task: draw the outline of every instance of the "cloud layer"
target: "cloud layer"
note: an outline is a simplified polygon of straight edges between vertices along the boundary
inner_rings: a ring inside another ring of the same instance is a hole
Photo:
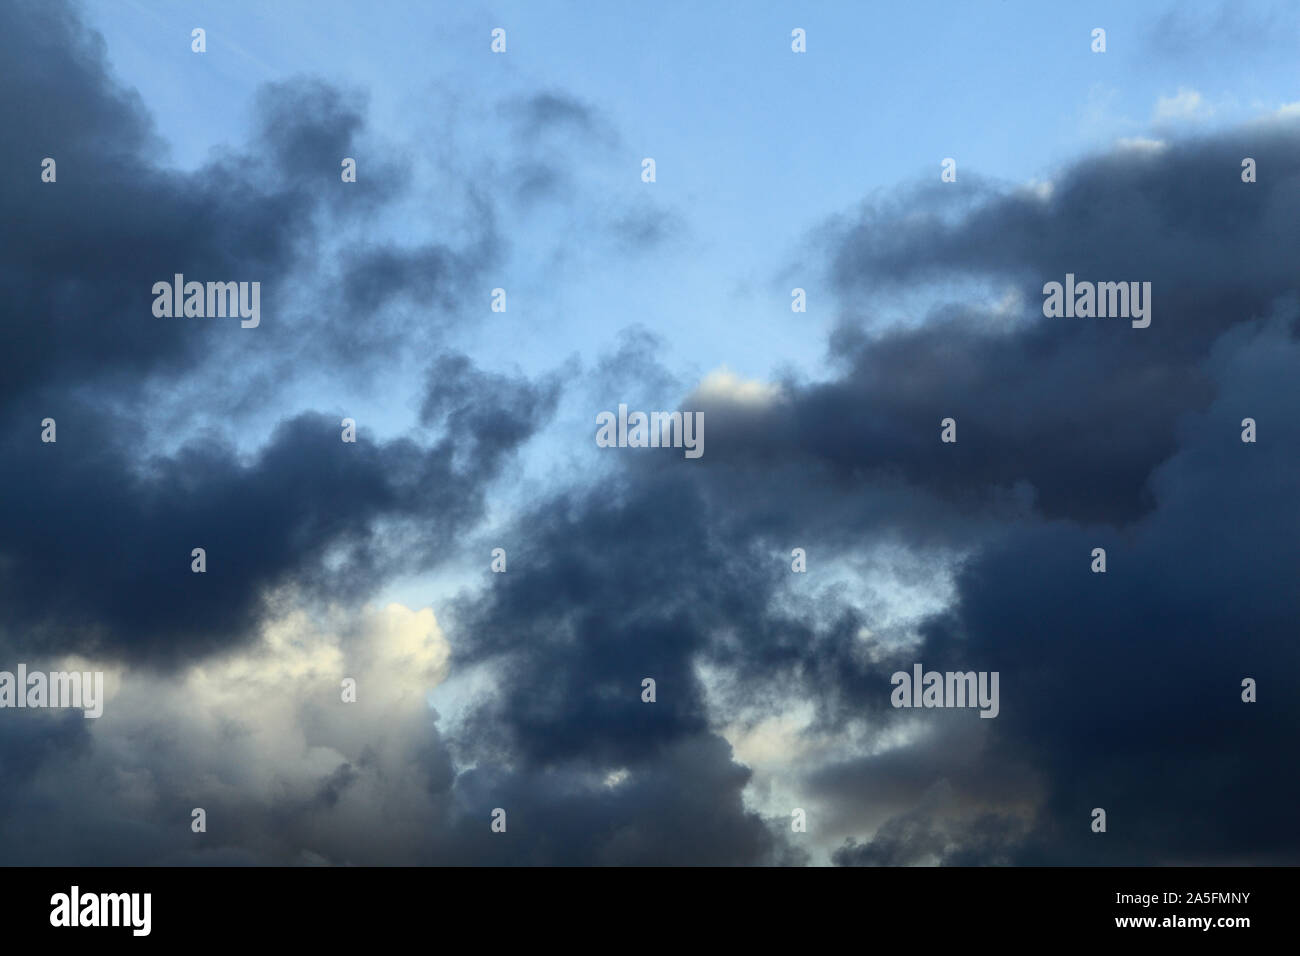
[[[590,414],[690,379],[663,365],[653,333],[607,329],[603,361],[532,375],[465,354],[452,340],[481,330],[460,305],[514,251],[498,223],[543,203],[572,204],[585,228],[546,254],[556,263],[590,243],[614,252],[672,232],[666,207],[580,196],[565,156],[618,148],[622,134],[596,109],[555,89],[496,110],[528,147],[500,165],[517,191],[502,190],[487,159],[443,186],[471,225],[442,221],[417,236],[374,228],[413,201],[416,158],[389,148],[379,172],[340,192],[337,163],[373,142],[362,97],[310,78],[263,88],[249,140],[190,173],[169,169],[143,104],[113,81],[102,46],[59,4],[10,4],[0,11],[0,50],[12,78],[0,158],[21,173],[0,183],[4,235],[0,479],[11,507],[0,529],[0,647],[9,661],[107,670],[111,696],[99,721],[62,713],[0,711],[0,846],[9,862],[101,864],[1089,864],[1287,862],[1300,858],[1295,702],[1299,470],[1300,122],[1288,120],[1077,159],[1046,189],[918,184],[827,221],[815,244],[841,310],[821,377],[753,383],[722,369],[677,392],[708,423],[705,457],[598,447],[553,422],[562,403],[598,396]],[[274,316],[252,338],[231,321],[153,319],[148,289],[176,272],[208,280],[263,280]],[[918,661],[933,669],[999,671],[1002,712],[893,710],[889,675]],[[1065,276],[1153,283],[1153,324],[1042,317],[1041,286]],[[329,383],[356,380],[403,393],[411,428],[344,443]],[[468,581],[442,608],[372,603],[395,580],[414,574]],[[503,505],[527,453],[556,441],[579,475],[531,475],[524,504]],[[506,574],[462,564],[487,531],[510,552]],[[43,156],[58,158],[58,183],[37,181]],[[1257,159],[1259,183],[1240,182],[1241,157]],[[1000,306],[951,290],[997,288]],[[1092,808],[1108,810],[1108,833],[1089,832]],[[1259,680],[1259,703],[1240,701],[1244,677]],[[58,420],[58,443],[39,442],[44,417]],[[938,441],[944,417],[957,419],[958,443]],[[1107,574],[1089,572],[1093,548],[1107,549]],[[190,548],[202,546],[209,571],[190,573]],[[1239,440],[1244,417],[1257,420],[1258,443]],[[791,573],[793,548],[807,550],[808,573]],[[190,831],[192,808],[207,810],[208,832]],[[507,834],[488,829],[493,809],[507,810]],[[793,809],[808,811],[808,833],[791,831]],[[345,677],[358,680],[356,704],[339,695]],[[928,303],[898,323],[899,301]]]

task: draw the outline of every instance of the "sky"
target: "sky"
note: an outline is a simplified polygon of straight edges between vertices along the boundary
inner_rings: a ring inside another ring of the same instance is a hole
[[[0,479],[9,504],[0,536],[0,669],[103,671],[105,713],[0,707],[0,856],[12,862],[87,865],[1020,865],[1297,863],[1297,617],[1300,249],[1300,11],[1285,3],[907,5],[740,3],[87,3],[19,1],[0,9],[5,164]],[[894,706],[892,675],[914,667],[1000,674],[1000,711]],[[261,282],[261,321],[155,314],[153,285],[178,273],[197,281]],[[1151,323],[1044,314],[1044,284],[1078,280],[1151,283]],[[705,452],[598,445],[597,415],[619,408],[703,415]]]

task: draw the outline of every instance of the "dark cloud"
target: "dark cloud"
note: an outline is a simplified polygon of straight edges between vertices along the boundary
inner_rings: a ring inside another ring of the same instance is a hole
[[[1020,817],[992,812],[952,813],[956,801],[953,787],[945,777],[918,797],[914,807],[892,817],[880,827],[869,841],[862,843],[850,839],[832,855],[833,862],[840,866],[1007,865],[1013,862],[1012,854],[1024,840],[1026,826]]]
[[[307,77],[265,86],[256,98],[252,139],[240,149],[227,149],[194,172],[178,172],[158,164],[163,152],[137,96],[120,88],[107,71],[102,46],[61,5],[17,3],[0,14],[10,96],[0,108],[0,157],[14,172],[0,189],[0,212],[19,227],[5,231],[0,281],[5,313],[0,336],[6,371],[0,386],[0,404],[23,394],[103,386],[119,404],[143,385],[202,379],[229,386],[229,366],[252,378],[267,369],[276,388],[316,373],[322,365],[355,369],[379,357],[391,362],[411,333],[409,314],[390,314],[389,305],[415,305],[427,318],[450,314],[478,273],[501,252],[491,208],[477,184],[465,184],[466,201],[476,212],[477,227],[462,246],[436,240],[415,247],[352,241],[350,237],[409,187],[409,165],[365,136],[364,98]],[[153,285],[178,273],[197,281],[260,281],[263,323],[254,333],[222,319],[160,319],[152,316]],[[346,156],[358,159],[358,182],[342,184],[340,161]],[[57,183],[39,182],[42,157],[57,160]]]
[[[134,95],[122,91],[106,71],[102,44],[59,5],[19,3],[0,12],[0,34],[14,96],[5,99],[1,158],[16,171],[0,189],[6,220],[24,225],[5,232],[0,343],[5,369],[0,397],[8,422],[0,478],[23,507],[0,533],[0,580],[10,637],[45,652],[77,650],[171,665],[252,637],[267,590],[292,581],[323,595],[337,588],[364,598],[393,564],[393,542],[409,536],[409,566],[418,567],[479,516],[488,485],[509,453],[528,438],[554,407],[557,383],[499,402],[512,381],[491,379],[492,394],[475,394],[472,364],[457,363],[463,406],[451,426],[474,429],[468,438],[444,433],[424,446],[408,438],[381,442],[341,443],[339,418],[290,408],[266,445],[252,454],[194,423],[229,411],[230,397],[255,392],[258,406],[280,399],[292,380],[345,375],[382,355],[391,361],[403,351],[385,308],[394,302],[449,313],[461,289],[496,252],[490,207],[480,205],[480,228],[464,247],[438,241],[415,247],[380,244],[345,250],[340,303],[307,317],[297,302],[329,299],[334,279],[317,268],[334,226],[360,223],[403,189],[402,164],[379,158],[347,187],[339,181],[340,157],[361,155],[364,99],[308,78],[266,86],[257,98],[253,141],[188,174],[159,167],[150,122]],[[263,282],[262,325],[249,331],[230,319],[156,318],[151,287],[179,272],[191,279]],[[144,425],[153,420],[190,437],[176,453],[153,454]],[[208,549],[207,574],[190,574],[189,554],[195,546]],[[39,423],[48,416],[58,423],[58,443],[41,444]],[[38,181],[44,154],[58,160],[57,183]],[[379,524],[400,519],[404,530],[380,530]]]
[[[534,381],[479,370],[467,356],[447,353],[435,361],[428,372],[427,388],[420,412],[422,424],[443,424],[449,434],[457,437],[457,453],[488,466],[496,466],[549,419],[563,390],[564,376],[573,374],[573,363],[564,372],[556,372]]]
[[[831,342],[844,374],[830,382],[805,386],[787,382],[787,400],[762,408],[714,403],[713,459],[763,463],[795,457],[847,484],[876,484],[891,475],[963,508],[982,507],[1021,488],[1046,516],[1124,524],[1151,507],[1147,478],[1177,448],[1180,418],[1205,408],[1214,393],[1205,362],[1212,346],[1228,328],[1267,316],[1279,298],[1300,293],[1290,242],[1300,215],[1300,135],[1291,123],[1233,131],[1219,138],[1178,144],[1155,158],[1132,151],[1090,158],[1063,172],[1048,200],[1019,193],[987,196],[954,221],[935,190],[918,190],[896,204],[866,207],[854,221],[836,224],[829,234],[835,285],[855,303],[854,315],[870,314],[879,289],[919,284],[952,274],[1004,282],[1021,296],[1013,327],[987,309],[956,303],[936,305],[920,327],[867,329],[849,320]],[[1136,329],[1119,319],[1043,319],[1043,283],[1062,280],[1068,271],[1082,279],[1151,281],[1154,316],[1150,328]],[[1251,154],[1273,171],[1267,184],[1240,182],[1240,158]],[[938,443],[940,420],[957,419],[958,444]]]
[[[785,399],[760,408],[716,402],[705,413],[713,428],[710,452],[726,464],[800,460],[810,474],[846,486],[872,487],[893,477],[963,509],[988,508],[1017,493],[1030,497],[1046,515],[1118,523],[1133,519],[1151,505],[1145,483],[1152,469],[1176,448],[1175,428],[1182,414],[1205,403],[1212,393],[1204,371],[1139,340],[1146,331],[1093,321],[1080,330],[1040,323],[1015,334],[990,334],[987,312],[965,308],[956,314],[939,315],[917,329],[867,336],[845,332],[839,340],[847,373],[834,381],[802,387],[790,382]],[[952,417],[957,423],[957,444],[940,443],[941,420]]]
[[[1173,4],[1147,26],[1142,39],[1147,50],[1160,56],[1173,58],[1195,56],[1212,49],[1221,55],[1226,52],[1239,52],[1253,58],[1264,52],[1280,48],[1289,51],[1289,46],[1282,38],[1294,35],[1298,24],[1294,9],[1284,4],[1265,6],[1243,7],[1227,3],[1221,3],[1214,9],[1193,9],[1185,5]]]
[[[449,832],[441,861],[496,865],[695,865],[703,862],[720,865],[799,863],[802,858],[779,840],[757,815],[744,809],[740,796],[749,772],[731,761],[727,744],[714,734],[680,733],[645,759],[639,759],[621,781],[606,783],[602,775],[578,775],[572,766],[557,765],[551,772],[474,769],[464,774],[458,784],[459,798],[468,807],[500,807],[507,811],[507,839],[488,830],[485,814],[469,814]]]
[[[502,104],[499,108],[502,114],[514,122],[521,136],[528,141],[534,141],[549,133],[560,133],[564,135],[577,135],[585,141],[611,145],[617,142],[617,134],[613,127],[600,116],[595,108],[564,93],[555,91],[546,91],[524,98],[513,99]]]
[[[468,445],[455,433],[426,446],[409,439],[368,441],[363,428],[355,445],[342,442],[340,420],[306,412],[284,422],[251,462],[243,465],[236,449],[219,442],[192,443],[173,456],[137,463],[127,442],[134,424],[73,406],[59,416],[59,442],[45,445],[28,434],[8,441],[0,478],[24,508],[0,533],[0,551],[6,558],[0,593],[8,609],[6,629],[40,650],[92,652],[156,664],[181,662],[252,636],[267,592],[287,582],[305,586],[318,596],[369,594],[398,563],[409,569],[431,561],[482,514],[486,487],[510,452],[527,439],[546,414],[546,403],[514,410],[469,389],[463,399],[477,410],[473,423],[479,430]],[[196,546],[206,549],[207,573],[192,574],[190,553]],[[402,519],[409,532],[378,530],[385,519]],[[393,549],[406,538],[400,557]]]
[[[618,184],[626,177],[639,175],[639,165],[619,169],[611,182],[610,153],[622,145],[617,131],[595,107],[558,92],[544,92],[530,97],[509,99],[498,105],[498,112],[510,122],[513,158],[509,166],[509,190],[521,209],[530,211],[544,203],[557,203],[580,218],[572,225],[586,235],[590,244],[599,238],[608,240],[618,254],[643,253],[684,232],[686,224],[678,214],[639,193],[631,202]],[[560,259],[577,251],[565,244],[554,253]],[[620,165],[628,162],[626,155],[613,157]]]
[[[1154,312],[1151,327],[1121,336],[1125,323],[1058,320],[1047,326],[1055,340],[1085,352],[1099,325],[1117,354],[1128,349],[1181,361],[1200,357],[1225,326],[1264,315],[1278,295],[1296,290],[1296,272],[1286,242],[1300,209],[1295,186],[1300,177],[1295,123],[1245,126],[1211,138],[1181,141],[1160,152],[1127,150],[1083,159],[1057,176],[1048,199],[1026,190],[990,197],[955,222],[949,219],[942,189],[916,187],[892,203],[866,205],[858,216],[831,231],[833,279],[841,293],[858,296],[871,288],[967,275],[1007,281],[1023,292],[1029,314],[1041,317],[1042,285],[1072,272],[1081,280],[1141,280],[1153,283]],[[1248,155],[1271,172],[1252,185],[1241,182],[1241,160]]]
[[[1298,468],[1300,389],[1285,369],[1300,353],[1291,324],[1281,320],[1231,334],[1215,354],[1217,398],[1209,410],[1184,422],[1181,447],[1154,475],[1156,510],[1124,537],[1081,527],[1052,525],[1015,532],[985,550],[960,576],[957,609],[930,631],[926,653],[934,657],[960,644],[962,654],[1001,671],[1003,712],[997,720],[996,751],[1030,761],[1047,784],[1033,859],[1057,862],[1149,863],[1295,859],[1300,840],[1290,809],[1300,792],[1300,778],[1289,760],[1279,760],[1300,727],[1300,713],[1289,685],[1300,661],[1290,634],[1300,595],[1277,571],[1300,561],[1300,520],[1290,502]],[[1240,442],[1240,419],[1248,414],[1270,423],[1268,441],[1254,445]],[[1253,705],[1241,702],[1241,681],[1248,676],[1273,689]],[[1108,834],[1094,836],[1086,826],[1093,806],[1108,810]],[[1087,557],[1094,546],[1107,547],[1107,575],[1089,573]]]
[[[1285,814],[1295,775],[1282,774],[1277,800],[1257,795],[1299,722],[1289,703],[1242,704],[1239,683],[1249,670],[1289,675],[1296,665],[1281,626],[1294,618],[1296,593],[1276,576],[1298,558],[1288,505],[1297,392],[1285,370],[1294,351],[1296,275],[1284,250],[1294,245],[1295,128],[1248,134],[1279,175],[1267,194],[1252,195],[1238,177],[1241,131],[1172,149],[1163,165],[1133,151],[1087,160],[1064,173],[1050,202],[994,193],[946,224],[913,213],[837,229],[836,269],[846,293],[872,281],[921,282],[945,269],[1018,283],[1026,303],[1010,326],[969,305],[939,305],[920,327],[874,331],[847,322],[834,341],[842,374],[822,384],[790,380],[767,399],[705,388],[682,404],[706,411],[706,455],[698,462],[626,449],[623,470],[596,491],[550,500],[527,518],[529,546],[504,580],[463,611],[462,661],[494,660],[499,686],[461,747],[480,746],[537,774],[633,767],[708,724],[705,698],[776,714],[788,699],[813,701],[816,731],[836,733],[865,718],[882,733],[903,716],[888,707],[889,673],[916,660],[944,669],[1000,671],[1002,715],[983,722],[972,712],[920,714],[941,735],[872,760],[872,786],[850,772],[810,774],[806,786],[835,806],[879,799],[876,836],[838,852],[840,863],[1124,863],[1288,858],[1297,835]],[[854,540],[921,551],[946,544],[966,549],[952,607],[924,624],[919,646],[887,646],[858,638],[873,619],[847,604],[818,609],[788,587],[788,546],[806,543],[822,561],[855,550]],[[1148,330],[1108,320],[1047,320],[1037,314],[1043,282],[1066,273],[1153,281],[1156,317]],[[1242,444],[1239,419],[1249,414],[1271,422],[1268,445]],[[637,677],[662,675],[651,713],[636,698]],[[953,805],[925,806],[923,795],[944,779],[956,789]],[[939,442],[939,419],[951,415],[960,423],[956,447]],[[1108,575],[1089,572],[1094,546],[1109,548]],[[699,662],[722,672],[707,693],[694,675]],[[1109,833],[1088,829],[1095,805],[1112,814]],[[1216,814],[1236,813],[1227,836],[1207,835]]]

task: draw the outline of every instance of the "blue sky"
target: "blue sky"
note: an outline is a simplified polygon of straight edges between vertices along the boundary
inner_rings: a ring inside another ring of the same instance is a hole
[[[643,155],[659,163],[653,197],[677,218],[670,247],[572,273],[560,290],[551,275],[530,277],[522,255],[501,285],[517,290],[519,303],[564,314],[564,329],[529,338],[522,359],[542,365],[567,353],[606,348],[616,329],[638,321],[669,333],[682,358],[703,372],[725,361],[742,376],[767,377],[785,360],[814,370],[838,305],[819,284],[804,240],[827,219],[912,180],[937,182],[940,159],[957,158],[960,184],[981,177],[1014,183],[1050,180],[1061,163],[1124,138],[1158,137],[1163,128],[1231,123],[1300,98],[1294,60],[1298,16],[1287,4],[1099,3],[1071,11],[1035,2],[801,5],[770,3],[378,3],[374,8],[295,2],[158,5],[133,2],[88,5],[88,19],[107,38],[111,62],[126,82],[139,90],[179,166],[200,164],[214,147],[243,141],[257,84],[306,73],[368,94],[372,130],[420,153],[432,154],[455,122],[458,146],[478,146],[488,162],[503,132],[494,108],[501,99],[554,91],[592,107],[618,139],[615,148],[587,157],[583,184],[635,191]],[[560,212],[507,224],[517,249],[553,239],[574,225]],[[809,288],[810,313],[792,318],[787,299],[794,284]],[[188,49],[193,26],[208,30],[208,54],[198,59]],[[508,30],[508,54],[489,53],[490,30]],[[808,54],[790,53],[790,30],[807,30]],[[1107,53],[1090,51],[1092,28],[1107,29]],[[440,112],[449,98],[456,102],[456,118]]]
[[[158,4],[130,1],[86,5],[87,21],[105,36],[113,69],[142,96],[175,165],[190,169],[246,138],[259,84],[316,75],[365,98],[374,148],[386,144],[414,166],[429,203],[414,214],[406,203],[365,239],[417,240],[446,230],[447,183],[436,163],[450,153],[468,168],[493,168],[502,191],[510,189],[511,148],[572,167],[571,201],[531,208],[501,203],[509,256],[491,285],[508,289],[511,312],[452,332],[458,346],[483,363],[537,374],[578,355],[586,368],[617,347],[619,331],[640,324],[663,338],[663,362],[678,376],[677,393],[652,396],[666,403],[722,365],[745,379],[769,380],[787,369],[814,379],[824,374],[828,333],[858,301],[835,299],[815,239],[827,222],[917,183],[939,189],[940,160],[958,159],[958,188],[1049,182],[1062,164],[1121,141],[1229,125],[1299,99],[1293,53],[1298,15],[1284,4],[1179,3],[1167,6],[1103,3],[1066,11],[1042,3],[796,5],[772,3],[581,4],[378,3],[373,9],[306,2]],[[601,128],[595,142],[514,144],[501,105],[546,92],[589,107]],[[392,371],[383,393],[330,388],[338,403],[382,434],[402,432],[410,423],[415,370]],[[612,249],[588,237],[592,219],[624,206],[663,215],[663,242]],[[886,319],[910,322],[934,300],[922,289]],[[195,25],[207,29],[208,53],[192,54],[188,34]],[[790,313],[790,289],[808,289],[808,313]],[[593,415],[586,405],[569,410],[572,427],[586,429]],[[490,53],[490,31],[507,29],[508,53]],[[640,182],[640,159],[656,158],[658,182]],[[790,52],[792,28],[807,30],[808,53]],[[1107,53],[1091,52],[1092,28],[1107,30]],[[490,289],[460,307],[476,320]],[[275,422],[269,416],[242,440],[259,440]]]

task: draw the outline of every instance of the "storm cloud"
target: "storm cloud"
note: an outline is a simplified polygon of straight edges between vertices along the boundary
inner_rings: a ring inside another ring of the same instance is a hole
[[[1290,113],[1145,150],[1121,146],[1078,157],[1038,189],[964,176],[959,201],[935,183],[908,183],[824,221],[810,246],[836,309],[819,374],[793,370],[768,382],[676,368],[670,342],[618,317],[591,333],[595,355],[521,369],[559,304],[489,312],[488,293],[521,257],[569,282],[678,235],[673,204],[604,188],[628,134],[598,106],[559,88],[494,104],[512,146],[436,165],[437,214],[420,205],[428,156],[371,127],[365,93],[310,77],[266,84],[251,101],[249,135],[191,170],[173,168],[144,103],[114,78],[102,42],[63,4],[15,4],[0,10],[0,52],[12,93],[1,108],[6,220],[0,305],[0,481],[8,502],[0,533],[0,645],[8,659],[107,671],[105,716],[6,711],[0,719],[0,844],[10,862],[99,864],[958,865],[1296,862],[1296,704],[1300,455],[1300,271],[1300,122]],[[650,393],[705,415],[706,454],[595,446],[595,414]],[[178,272],[197,279],[263,281],[263,323],[153,317],[149,288]],[[928,669],[1000,672],[1001,713],[891,708],[890,675],[919,661]],[[1153,323],[1042,316],[1042,285],[1064,278],[1152,282]],[[517,239],[518,225],[548,209],[571,219],[550,244]],[[357,182],[338,189],[341,156],[370,155]],[[357,443],[342,442],[343,396],[360,405]],[[402,585],[435,606],[408,607],[382,596]],[[45,155],[58,158],[57,184],[36,177]],[[1241,182],[1241,157],[1258,160],[1259,182]],[[489,570],[489,546],[508,552],[508,571]],[[1258,680],[1258,703],[1241,702],[1242,679]],[[1088,829],[1094,807],[1109,814],[1104,836]],[[190,831],[194,807],[207,809],[208,833]],[[193,547],[206,549],[207,572],[190,573]],[[57,443],[40,441],[43,418],[57,419]],[[1093,548],[1107,550],[1107,573],[1091,572]],[[1242,419],[1257,421],[1258,442],[1241,441]],[[939,440],[950,416],[959,440]]]

